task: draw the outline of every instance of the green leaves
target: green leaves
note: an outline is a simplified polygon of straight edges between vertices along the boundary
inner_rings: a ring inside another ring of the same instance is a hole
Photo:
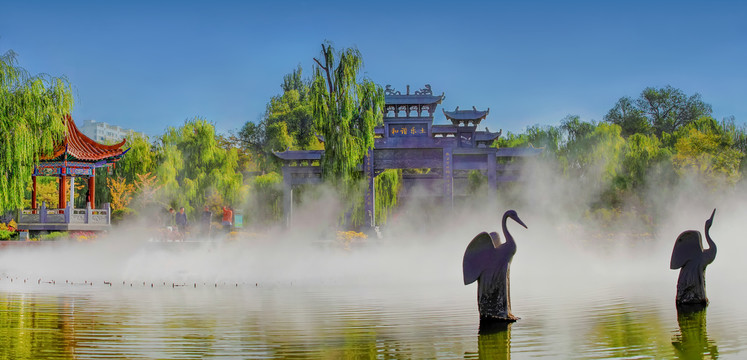
[[[217,193],[225,201],[229,203],[235,203],[244,195],[243,176],[238,170],[238,155],[236,149],[225,149],[218,143],[214,126],[205,119],[195,118],[185,122],[181,128],[169,128],[161,138],[156,148],[158,166],[155,172],[162,186],[160,197],[162,203],[174,207],[183,206],[191,213],[193,209],[200,208],[213,193]]]
[[[360,51],[354,48],[346,48],[336,54],[331,44],[322,44],[321,60],[315,59],[318,65],[314,70],[314,77],[310,90],[313,115],[317,128],[323,134],[325,154],[323,161],[324,178],[342,186],[348,194],[361,176],[357,168],[369,148],[374,147],[373,128],[383,119],[384,92],[382,88],[366,78],[358,82],[358,74],[362,66]],[[340,58],[339,62],[335,62],[336,55]]]
[[[9,51],[0,57],[0,212],[21,207],[23,203],[25,186],[31,181],[31,175],[40,155],[51,152],[55,143],[63,138],[65,130],[63,117],[72,112],[73,100],[71,87],[64,78],[57,78],[43,75],[31,76],[22,68],[18,66],[13,52]]]

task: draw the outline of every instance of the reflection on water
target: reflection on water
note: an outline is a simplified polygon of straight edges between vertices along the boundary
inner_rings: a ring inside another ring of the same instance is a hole
[[[679,326],[679,330],[673,337],[672,344],[676,351],[677,356],[682,359],[713,359],[718,358],[718,348],[716,344],[708,338],[706,327],[706,309],[702,307],[698,308],[678,308],[678,316],[677,321]]]
[[[38,285],[45,290],[29,285],[7,289],[0,282],[0,359],[26,359],[49,358],[75,359],[100,357],[161,359],[238,358],[410,359],[431,358],[515,359],[532,358],[646,358],[667,359],[740,358],[747,349],[738,329],[745,322],[744,313],[727,314],[723,308],[708,309],[720,320],[710,322],[711,338],[706,333],[705,311],[677,314],[670,294],[651,293],[644,298],[624,298],[614,291],[584,294],[576,298],[559,299],[518,292],[514,302],[523,319],[514,324],[500,324],[489,329],[479,324],[473,289],[433,287],[361,287],[337,286],[303,287],[287,286],[215,288],[211,287],[158,288],[119,286],[58,287]]]
[[[480,325],[478,339],[478,351],[480,359],[511,359],[511,348],[510,344],[511,334],[511,323],[501,322],[481,322]]]

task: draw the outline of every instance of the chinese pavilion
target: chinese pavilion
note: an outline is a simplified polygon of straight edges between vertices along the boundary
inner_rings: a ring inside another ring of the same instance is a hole
[[[31,209],[21,210],[19,217],[19,228],[34,230],[102,230],[109,228],[110,224],[110,209],[108,203],[103,204],[103,209],[96,209],[95,194],[95,169],[106,166],[110,166],[120,159],[130,149],[124,149],[125,140],[113,145],[106,145],[98,143],[83,134],[76,126],[71,116],[67,115],[63,120],[66,126],[66,135],[62,142],[56,144],[51,154],[42,156],[32,175],[32,190]],[[58,178],[58,209],[47,209],[46,204],[42,204],[41,208],[37,208],[37,176],[50,176]],[[88,181],[88,193],[86,209],[73,209],[75,177],[85,177]]]
[[[385,103],[383,125],[374,129],[375,140],[374,147],[364,159],[362,170],[366,175],[368,186],[365,202],[367,218],[373,227],[375,216],[375,193],[374,178],[386,169],[428,169],[428,172],[403,174],[403,188],[405,192],[416,186],[428,189],[433,194],[442,197],[447,208],[453,206],[454,192],[463,192],[470,171],[478,170],[487,176],[489,192],[494,193],[498,183],[518,180],[519,166],[506,160],[538,155],[542,150],[533,148],[492,148],[493,143],[503,132],[478,131],[477,126],[489,115],[489,110],[478,110],[474,107],[469,110],[460,110],[458,106],[454,111],[441,110],[451,124],[433,125],[435,109],[444,100],[444,94],[434,95],[429,84],[411,94],[408,85],[405,95],[387,85],[385,91]],[[283,171],[284,189],[284,211],[287,225],[291,223],[293,187],[297,185],[321,182],[321,169],[319,163],[324,151],[286,151],[274,154],[284,161]]]

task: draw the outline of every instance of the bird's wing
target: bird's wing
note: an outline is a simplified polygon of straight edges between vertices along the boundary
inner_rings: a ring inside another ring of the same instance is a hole
[[[493,252],[495,251],[495,247],[491,238],[487,232],[482,232],[475,237],[469,244],[466,249],[463,259],[463,272],[465,285],[469,284],[477,280],[480,275],[490,262],[492,259]]]
[[[682,267],[689,261],[699,259],[703,256],[703,247],[700,232],[693,230],[688,230],[679,235],[675,242],[670,263],[670,269],[677,269]]]

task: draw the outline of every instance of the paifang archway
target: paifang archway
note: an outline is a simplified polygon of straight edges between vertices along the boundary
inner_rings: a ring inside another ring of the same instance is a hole
[[[450,209],[453,205],[455,191],[471,170],[478,170],[487,176],[490,195],[496,191],[498,183],[517,181],[521,167],[504,160],[535,156],[542,150],[533,148],[492,148],[493,143],[503,132],[478,131],[477,126],[489,115],[489,110],[478,110],[474,107],[468,110],[443,111],[444,116],[452,124],[434,125],[433,121],[437,106],[444,100],[444,94],[433,95],[430,85],[411,94],[408,86],[405,95],[387,85],[385,92],[385,113],[382,126],[376,127],[374,148],[369,150],[362,165],[368,184],[365,201],[366,219],[371,226],[375,226],[375,193],[374,178],[386,169],[428,169],[427,174],[402,176],[404,188],[419,187],[426,189],[433,195],[442,197],[444,206]],[[273,153],[284,162],[283,170],[284,192],[284,213],[286,225],[290,226],[292,219],[293,186],[321,182],[321,168],[319,164],[324,151],[285,151]]]

